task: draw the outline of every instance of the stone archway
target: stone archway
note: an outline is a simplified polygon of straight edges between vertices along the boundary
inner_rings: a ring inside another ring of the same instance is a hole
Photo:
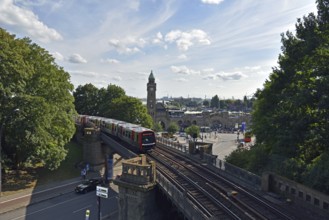
[[[181,132],[184,131],[186,127],[185,128],[184,124],[182,120],[178,120],[180,121],[177,121],[177,123]]]
[[[211,121],[210,127],[213,129],[220,129],[222,127],[223,123],[219,120],[218,119],[216,120]]]
[[[188,120],[184,122],[185,127],[188,127],[192,125],[191,121]]]

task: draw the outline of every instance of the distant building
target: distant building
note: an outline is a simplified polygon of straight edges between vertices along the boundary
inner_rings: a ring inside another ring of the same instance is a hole
[[[149,81],[147,84],[147,106],[148,112],[151,116],[154,121],[156,121],[156,86],[155,79],[153,75],[152,70],[151,72],[148,79]]]
[[[204,111],[191,111],[175,110],[167,108],[164,102],[156,102],[156,87],[155,78],[152,71],[151,72],[148,79],[147,88],[147,109],[149,113],[153,119],[155,123],[160,123],[165,130],[171,122],[175,122],[179,125],[182,130],[189,126],[193,125],[197,125],[201,127],[209,127],[215,129],[220,129],[231,130],[235,128],[236,124],[241,125],[244,121],[248,126],[251,122],[251,118],[250,114],[242,112],[231,112],[227,111],[217,112],[213,112],[208,110]]]

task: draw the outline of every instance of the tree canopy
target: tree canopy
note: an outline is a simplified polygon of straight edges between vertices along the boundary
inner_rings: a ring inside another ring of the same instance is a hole
[[[73,86],[70,82],[70,78],[69,74],[56,64],[53,57],[45,50],[27,38],[19,39],[0,28],[0,125],[2,128],[2,147],[4,155],[17,167],[23,165],[27,162],[36,163],[41,163],[50,169],[56,169],[65,158],[67,152],[64,145],[69,142],[75,131],[73,117],[76,113],[73,102],[74,100],[71,94],[73,90]]]
[[[216,95],[213,97],[212,98],[210,102],[210,107],[215,108],[219,108],[220,106],[219,107],[220,101],[218,95]]]
[[[264,84],[264,88],[257,91],[254,105],[252,130],[257,139],[257,144],[254,149],[254,155],[261,155],[269,160],[261,160],[262,166],[255,163],[246,163],[247,168],[260,171],[265,170],[273,170],[280,174],[292,179],[323,191],[329,194],[329,136],[328,132],[329,126],[329,65],[329,0],[317,0],[318,11],[317,16],[312,13],[302,19],[298,19],[296,25],[296,35],[289,31],[282,35],[282,54],[279,55],[278,66],[274,68],[269,78]],[[256,156],[248,158],[260,158]]]
[[[168,126],[167,130],[170,135],[172,135],[176,133],[179,129],[179,127],[176,122],[170,122],[170,124]]]
[[[124,121],[136,124],[139,124],[144,127],[151,128],[153,127],[153,121],[151,117],[147,112],[146,106],[144,106],[140,100],[136,98],[127,96],[122,88],[118,86],[111,84],[105,89],[105,88],[98,89],[98,88],[91,84],[85,84],[85,85],[77,87],[73,94],[75,98],[75,104],[77,112],[81,114],[100,116]]]
[[[200,136],[200,127],[196,125],[192,125],[188,127],[185,129],[185,132],[189,135],[194,138],[196,138]]]

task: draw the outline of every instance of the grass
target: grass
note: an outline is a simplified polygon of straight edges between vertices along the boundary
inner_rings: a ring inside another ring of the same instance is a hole
[[[30,189],[34,188],[35,186],[68,179],[72,178],[79,177],[80,173],[80,169],[76,168],[76,164],[82,161],[82,156],[83,154],[82,147],[78,145],[74,142],[69,142],[66,147],[68,149],[68,153],[66,159],[62,162],[60,166],[57,170],[51,171],[43,167],[39,167],[27,168],[23,170],[15,171],[10,171],[6,174],[2,189],[2,195],[8,195],[13,194],[23,190]]]

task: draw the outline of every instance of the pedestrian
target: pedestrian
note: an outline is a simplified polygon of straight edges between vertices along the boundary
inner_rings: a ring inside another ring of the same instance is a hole
[[[88,172],[90,168],[89,163],[87,163],[86,166],[86,172]]]
[[[81,170],[81,176],[84,181],[86,178],[86,169],[85,168]]]

